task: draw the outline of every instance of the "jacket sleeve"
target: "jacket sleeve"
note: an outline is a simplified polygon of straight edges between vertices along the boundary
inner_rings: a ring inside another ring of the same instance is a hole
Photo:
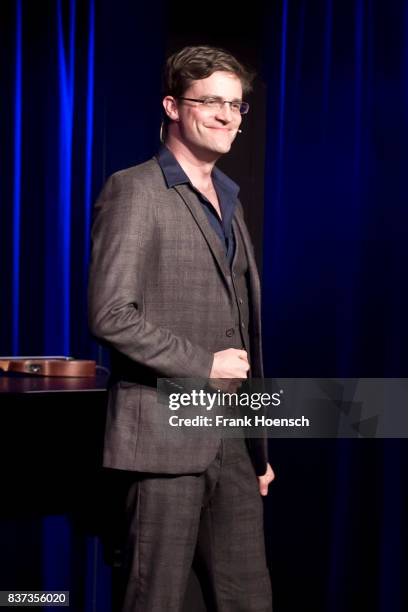
[[[143,191],[140,183],[125,171],[114,174],[108,180],[95,206],[92,233],[92,247],[88,289],[89,323],[91,332],[95,337],[136,362],[152,369],[159,376],[165,377],[208,378],[214,361],[212,353],[165,328],[150,324],[143,314],[143,289],[146,276],[149,272],[149,264],[157,249],[156,239],[155,207]]]

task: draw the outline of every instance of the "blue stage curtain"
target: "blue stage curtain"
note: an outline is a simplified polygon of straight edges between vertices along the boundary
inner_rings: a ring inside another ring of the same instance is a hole
[[[408,288],[405,280],[408,257],[406,235],[408,217],[406,169],[408,160],[408,101],[407,4],[397,0],[385,4],[374,0],[303,2],[276,2],[270,19],[264,56],[264,74],[269,90],[266,180],[264,263],[265,347],[269,371],[283,375],[405,376],[408,357]]]
[[[268,87],[267,140],[263,275],[263,322],[266,371],[269,376],[298,377],[406,377],[408,360],[408,235],[408,4],[400,0],[324,0],[317,2],[283,0],[273,3],[265,20],[263,74]],[[275,607],[280,612],[296,610],[395,612],[408,609],[408,594],[404,577],[408,567],[407,543],[408,467],[406,440],[271,441],[271,459],[279,474],[267,503],[269,523],[283,529],[270,528],[269,539],[275,582]]]
[[[95,356],[97,347],[88,334],[86,292],[90,244],[90,227],[93,202],[107,175],[120,168],[143,160],[154,153],[159,141],[160,113],[160,71],[164,53],[160,6],[126,6],[126,20],[119,6],[111,2],[60,0],[38,4],[17,0],[4,3],[1,10],[0,31],[3,49],[0,66],[1,101],[0,176],[1,251],[8,272],[1,277],[2,315],[0,319],[1,354],[69,354],[79,358]],[[157,135],[149,128],[157,122]]]

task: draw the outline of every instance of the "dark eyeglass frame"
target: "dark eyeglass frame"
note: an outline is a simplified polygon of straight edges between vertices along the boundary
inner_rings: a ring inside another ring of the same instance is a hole
[[[245,102],[230,101],[219,98],[213,96],[209,96],[205,98],[197,99],[178,96],[177,99],[196,102],[207,106],[207,108],[213,108],[210,103],[212,102],[214,103],[214,107],[220,110],[225,103],[229,104],[232,112],[238,112],[242,115],[247,114],[249,110],[249,103]],[[239,106],[239,108],[234,109],[233,105]]]

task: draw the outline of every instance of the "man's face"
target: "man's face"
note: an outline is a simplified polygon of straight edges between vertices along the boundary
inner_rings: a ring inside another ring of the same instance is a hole
[[[198,157],[208,159],[216,159],[221,155],[227,153],[230,149],[242,120],[240,113],[231,109],[230,104],[223,104],[221,109],[209,109],[200,103],[176,99],[176,111],[179,130],[179,139]],[[183,94],[183,98],[190,98],[201,99],[209,97],[215,97],[230,101],[242,101],[242,86],[239,78],[234,74],[223,71],[216,71],[207,78],[194,81]]]

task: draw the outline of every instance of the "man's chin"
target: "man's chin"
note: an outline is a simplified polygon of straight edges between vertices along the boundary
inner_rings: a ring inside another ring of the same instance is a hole
[[[222,154],[228,153],[230,151],[232,143],[223,143],[218,145],[212,149],[215,153]]]
[[[229,152],[231,148],[231,143],[227,144],[207,146],[201,146],[197,149],[197,153],[200,151],[199,155],[206,159],[209,161],[215,161],[221,156]]]

